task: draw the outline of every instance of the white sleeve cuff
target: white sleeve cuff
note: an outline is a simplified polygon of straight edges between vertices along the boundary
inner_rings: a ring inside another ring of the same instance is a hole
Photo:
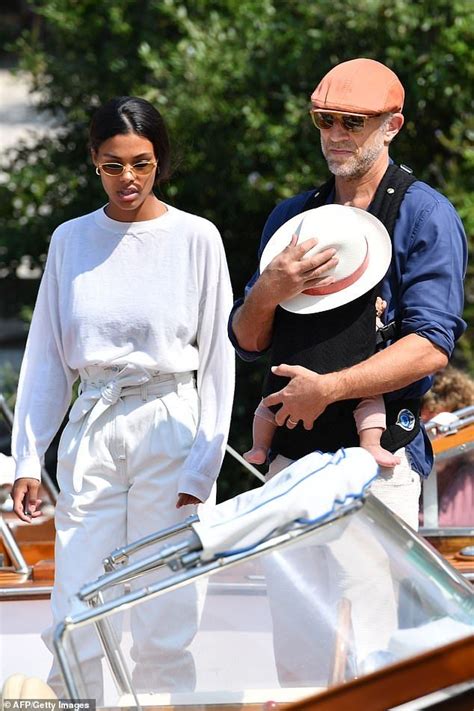
[[[209,477],[202,473],[198,473],[194,471],[183,470],[179,478],[177,495],[179,493],[185,493],[194,496],[204,503],[208,498],[215,482],[215,478]]]
[[[41,462],[39,458],[35,456],[30,456],[19,459],[16,464],[15,480],[22,478],[33,478],[41,481]]]

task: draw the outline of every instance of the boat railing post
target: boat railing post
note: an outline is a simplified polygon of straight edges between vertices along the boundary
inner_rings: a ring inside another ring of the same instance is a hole
[[[423,520],[423,529],[437,529],[439,525],[438,494],[437,477],[436,466],[434,465],[430,475],[422,481],[422,498]]]
[[[65,637],[67,633],[67,622],[63,620],[55,629],[53,637],[53,644],[56,656],[64,682],[67,691],[70,699],[80,699],[81,695],[77,687],[65,647]],[[79,669],[78,659],[76,659],[76,664]]]
[[[108,663],[117,688],[121,695],[129,693],[134,699],[137,709],[141,708],[135,691],[133,687],[131,677],[121,648],[111,622],[108,617],[101,617],[94,622],[105,653],[105,657]],[[93,607],[103,604],[104,600],[103,596],[100,592],[94,599],[89,600],[89,604]]]
[[[0,537],[8,554],[11,559],[16,573],[23,574],[29,574],[30,569],[24,558],[12,532],[2,516],[0,519]]]

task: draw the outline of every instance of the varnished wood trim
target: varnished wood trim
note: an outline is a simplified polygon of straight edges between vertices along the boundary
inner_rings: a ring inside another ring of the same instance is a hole
[[[343,686],[334,688],[312,697],[287,706],[292,711],[340,711],[344,709],[363,709],[363,711],[381,711],[424,696],[444,688],[472,680],[474,676],[474,635],[402,661],[366,676],[349,682]]]
[[[457,432],[433,439],[432,442],[433,450],[436,455],[464,444],[471,444],[474,440],[474,424],[473,424],[461,429]]]

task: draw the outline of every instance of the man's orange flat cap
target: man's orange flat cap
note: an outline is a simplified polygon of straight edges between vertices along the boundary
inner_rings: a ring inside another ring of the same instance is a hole
[[[358,58],[338,64],[326,74],[316,88],[311,96],[312,107],[322,111],[329,111],[356,114],[374,115],[389,112],[399,112],[403,109],[404,97],[404,89],[396,74],[385,65],[375,60],[364,58]]]

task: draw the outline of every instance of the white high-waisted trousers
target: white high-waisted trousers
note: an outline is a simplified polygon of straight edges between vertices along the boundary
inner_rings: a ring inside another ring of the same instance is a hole
[[[103,573],[102,560],[114,549],[181,521],[196,511],[195,505],[176,508],[180,470],[193,442],[199,416],[199,401],[192,373],[159,375],[128,367],[124,368],[88,369],[81,374],[82,394],[74,404],[58,450],[58,480],[60,492],[56,508],[55,582],[51,600],[54,626],[68,614],[70,599],[85,583],[93,580]],[[172,594],[172,603],[166,594],[132,609],[131,620],[133,643],[131,655],[134,662],[133,681],[137,691],[192,690],[195,684],[195,673],[192,655],[187,649],[195,634],[198,622],[197,588],[190,585]],[[91,627],[73,632],[89,696],[100,700],[102,695],[101,648]],[[55,661],[48,680],[60,698],[65,696],[61,675]],[[52,652],[52,627],[42,636]],[[153,551],[147,548],[138,558],[150,555]]]
[[[398,591],[394,585],[388,553],[373,537],[373,531],[350,517],[339,538],[323,545],[301,545],[292,550],[278,552],[265,561],[265,575],[272,618],[275,659],[281,685],[327,685],[334,654],[337,602],[343,598],[350,602],[356,662],[360,671],[378,654],[385,651],[391,636],[397,630]],[[393,469],[381,468],[378,476],[369,488],[372,493],[414,528],[418,529],[418,504],[420,493],[420,476],[411,469],[404,448],[395,453],[402,461]],[[279,454],[271,464],[267,480],[292,462]]]

